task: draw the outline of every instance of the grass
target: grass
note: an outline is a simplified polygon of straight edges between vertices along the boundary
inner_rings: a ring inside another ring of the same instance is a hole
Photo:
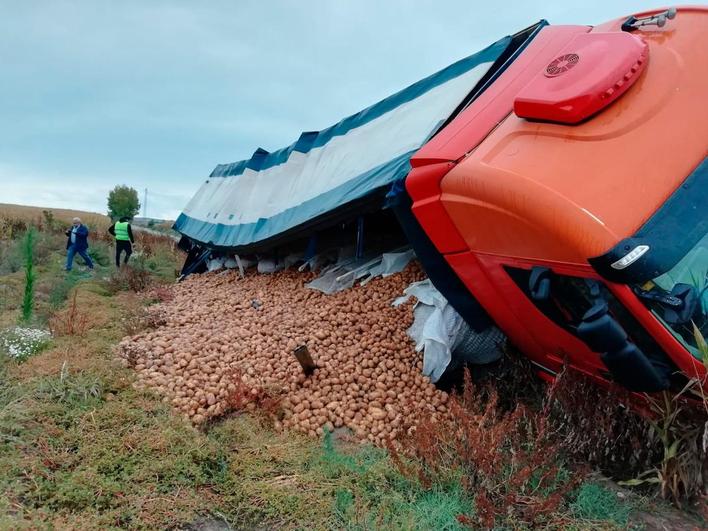
[[[0,529],[178,529],[198,521],[218,520],[236,528],[335,529],[463,529],[475,514],[475,502],[458,471],[440,472],[429,484],[401,472],[389,451],[339,441],[330,433],[320,442],[295,433],[277,431],[264,419],[238,413],[198,431],[155,395],[134,389],[134,374],[113,361],[112,348],[124,334],[124,323],[144,307],[144,299],[125,289],[114,289],[102,278],[110,275],[112,266],[99,266],[96,276],[61,272],[63,249],[61,239],[37,268],[37,315],[57,316],[68,311],[76,294],[76,309],[86,314],[86,333],[54,337],[46,348],[21,363],[0,354]],[[552,523],[557,528],[625,528],[631,521],[632,506],[598,487],[585,483],[567,497]],[[156,267],[145,266],[152,278],[169,278],[175,267],[174,248],[154,240],[144,259]],[[21,293],[21,272],[0,275],[0,288]],[[20,307],[10,305],[0,309],[0,329],[15,323]]]
[[[624,501],[616,492],[597,482],[587,482],[580,487],[577,492],[575,501],[571,504],[571,509],[574,515],[582,519],[590,521],[611,522],[622,528],[626,527],[629,523],[631,513],[634,508],[634,503]]]
[[[405,476],[398,471],[385,450],[368,446],[355,452],[347,453],[338,450],[332,442],[332,437],[329,433],[324,436],[322,450],[312,464],[329,480],[337,481],[341,484],[335,491],[333,511],[337,526],[350,529],[430,529],[455,530],[466,528],[458,519],[461,515],[474,514],[474,505],[458,478],[442,481],[429,488],[423,488],[419,482]]]

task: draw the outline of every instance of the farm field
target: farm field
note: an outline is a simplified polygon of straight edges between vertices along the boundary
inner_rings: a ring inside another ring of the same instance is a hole
[[[53,220],[66,226],[71,225],[71,221],[73,217],[80,217],[82,221],[94,230],[104,232],[110,226],[111,222],[109,217],[102,214],[77,210],[49,208],[8,204],[0,203],[0,227],[13,221],[19,221],[39,223],[47,221],[43,212],[51,212]]]
[[[212,273],[175,286],[175,272],[182,258],[171,239],[142,233],[132,267],[116,273],[112,265],[112,248],[105,239],[90,240],[97,272],[62,272],[65,238],[40,209],[0,205],[0,219],[14,228],[11,235],[0,233],[0,529],[464,529],[468,528],[629,529],[698,529],[706,525],[694,500],[680,513],[661,500],[651,486],[632,491],[604,478],[626,465],[641,470],[656,457],[645,440],[633,450],[603,439],[608,432],[580,432],[574,417],[562,408],[564,392],[573,391],[577,404],[591,396],[599,425],[613,415],[615,439],[626,442],[647,428],[634,416],[591,394],[595,391],[572,379],[551,393],[530,379],[523,362],[510,361],[499,376],[469,384],[463,394],[448,397],[439,419],[416,420],[416,428],[392,445],[381,433],[377,410],[391,411],[370,402],[360,417],[332,406],[331,429],[317,431],[311,417],[325,415],[325,404],[313,414],[292,415],[309,393],[293,367],[275,366],[268,352],[291,348],[288,334],[319,349],[332,344],[337,331],[336,316],[320,315],[324,304],[359,308],[362,335],[369,326],[366,290],[325,301],[320,293],[311,296],[286,272],[270,277]],[[193,385],[179,396],[176,391],[177,371],[147,371],[148,365],[167,358],[154,355],[161,337],[173,334],[186,311],[190,331]],[[43,332],[37,337],[18,330],[25,280],[22,240],[33,225],[38,225],[33,260],[37,272],[33,317],[20,328]],[[211,354],[213,344],[195,333],[209,324],[211,311],[217,312],[219,325],[238,336],[239,348],[223,368]],[[367,285],[383,302],[415,275],[411,270],[396,277]],[[313,314],[283,315],[266,305],[288,300],[292,308],[310,296]],[[207,365],[215,378],[219,407],[203,391],[195,404],[187,390],[206,386]],[[390,313],[389,331],[404,330],[409,320]],[[144,341],[136,359],[125,355],[132,336]],[[301,326],[306,337],[298,337],[298,320],[321,320],[320,330]],[[407,347],[402,334],[387,349],[403,352]],[[91,226],[102,227],[101,217],[78,213]],[[275,388],[279,376],[291,395],[283,400]],[[52,211],[55,220],[71,219],[74,211]],[[346,392],[363,404],[364,396],[349,384]],[[275,380],[261,383],[257,376],[268,372],[268,364]],[[329,359],[334,372],[342,355],[339,351]],[[429,396],[423,381],[414,396]],[[265,305],[266,317],[257,316],[258,306]],[[325,373],[326,385],[340,385]]]

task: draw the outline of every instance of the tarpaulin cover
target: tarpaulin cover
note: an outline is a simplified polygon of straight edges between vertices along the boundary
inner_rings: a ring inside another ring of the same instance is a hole
[[[393,302],[393,306],[398,306],[408,300],[411,296],[417,299],[414,311],[414,323],[406,332],[415,342],[416,352],[424,351],[422,373],[436,383],[448,368],[454,369],[469,364],[483,365],[499,360],[502,354],[499,346],[505,342],[505,335],[493,325],[480,333],[473,331],[464,320],[433,285],[429,279],[410,284],[404,291],[404,295]]]
[[[187,205],[176,221],[173,228],[195,241],[214,247],[237,248],[268,240],[292,229],[306,226],[307,222],[370,194],[406,176],[410,168],[409,159],[456,109],[510,43],[509,36],[479,52],[463,59],[354,115],[322,131],[303,133],[296,142],[285,148],[271,153],[259,148],[249,160],[217,166]]]

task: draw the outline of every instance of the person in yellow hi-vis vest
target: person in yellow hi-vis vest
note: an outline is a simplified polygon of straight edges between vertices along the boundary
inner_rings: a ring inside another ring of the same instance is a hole
[[[125,250],[125,255],[124,264],[127,264],[128,260],[132,253],[132,245],[134,242],[133,232],[128,217],[121,217],[119,221],[115,222],[108,230],[109,233],[115,237],[116,247],[116,255],[115,259],[117,268],[120,268],[120,259],[121,255]]]

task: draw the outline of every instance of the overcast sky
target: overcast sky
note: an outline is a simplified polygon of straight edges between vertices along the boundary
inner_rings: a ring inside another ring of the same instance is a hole
[[[0,0],[0,201],[105,212],[107,191],[117,184],[127,184],[141,191],[149,189],[147,216],[173,219],[216,164],[248,158],[258,146],[272,151],[293,142],[303,130],[320,130],[437,70],[545,17],[552,24],[593,24],[663,4],[653,1],[508,1],[503,2],[384,0],[215,1],[101,0],[69,1]]]

